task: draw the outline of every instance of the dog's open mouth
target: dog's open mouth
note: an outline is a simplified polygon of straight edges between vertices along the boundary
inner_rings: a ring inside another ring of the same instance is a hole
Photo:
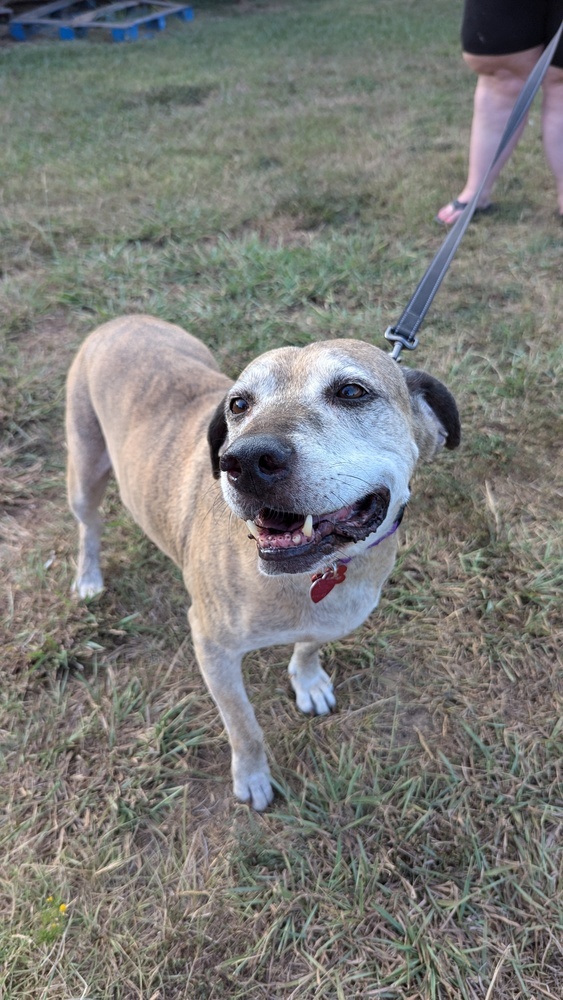
[[[390,502],[390,490],[386,487],[382,487],[353,504],[331,512],[318,515],[310,513],[281,512],[266,508],[261,509],[254,519],[246,522],[249,531],[256,540],[260,558],[267,560],[283,560],[315,553],[323,554],[331,552],[338,544],[362,540],[375,531],[384,522]]]

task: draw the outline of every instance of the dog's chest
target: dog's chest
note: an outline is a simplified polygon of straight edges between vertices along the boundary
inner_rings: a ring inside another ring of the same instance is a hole
[[[381,583],[374,580],[345,580],[337,585],[319,602],[315,604],[310,595],[310,581],[301,579],[299,588],[294,584],[281,593],[276,615],[262,616],[254,624],[252,640],[254,647],[300,642],[324,642],[338,639],[348,634],[360,626],[377,605],[381,589]]]
[[[354,629],[360,626],[377,605],[381,590],[381,582],[373,579],[364,579],[357,580],[345,578],[341,583],[337,583],[317,604],[309,596],[308,614],[313,621],[319,623],[326,633],[332,626],[341,634]],[[316,583],[312,587],[318,587],[320,583]]]

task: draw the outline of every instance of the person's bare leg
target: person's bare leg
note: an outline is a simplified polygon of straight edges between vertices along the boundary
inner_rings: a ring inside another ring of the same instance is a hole
[[[464,58],[468,66],[478,74],[474,100],[474,110],[470,140],[468,174],[465,185],[456,200],[466,204],[476,193],[492,161],[517,98],[527,77],[543,51],[540,46],[525,51],[501,56],[476,56],[464,53]],[[500,172],[519,140],[525,126],[524,122],[495,165],[480,196],[479,207],[486,207],[490,202],[491,191]],[[437,220],[447,225],[453,224],[462,212],[451,201],[438,212]]]
[[[563,217],[563,68],[551,66],[548,70],[543,83],[542,127],[543,141],[546,158],[555,178],[557,191],[559,214]]]

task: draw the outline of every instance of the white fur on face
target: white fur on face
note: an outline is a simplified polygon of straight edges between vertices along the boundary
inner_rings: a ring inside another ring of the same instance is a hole
[[[363,344],[360,359],[354,356],[354,341],[348,352],[341,341],[338,345],[316,344],[304,349],[290,348],[269,352],[248,367],[232,389],[231,397],[241,396],[249,401],[249,410],[244,416],[230,419],[226,449],[242,435],[279,434],[294,446],[295,456],[292,472],[287,479],[253,498],[243,496],[222,474],[222,488],[228,504],[239,517],[248,518],[263,506],[317,516],[354,504],[383,485],[389,489],[391,497],[388,514],[380,530],[385,532],[409,497],[408,484],[418,456],[418,450],[414,441],[408,396],[395,363],[379,350]],[[335,396],[336,389],[346,384],[359,384],[368,394],[356,402],[344,402]]]

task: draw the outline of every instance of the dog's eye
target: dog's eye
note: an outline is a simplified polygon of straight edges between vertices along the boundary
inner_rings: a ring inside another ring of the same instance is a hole
[[[367,395],[367,391],[360,385],[355,383],[350,383],[342,386],[336,391],[336,397],[345,400],[355,400]]]
[[[231,399],[229,403],[229,408],[231,412],[235,415],[239,415],[247,411],[249,407],[249,402],[243,397],[236,397]]]

